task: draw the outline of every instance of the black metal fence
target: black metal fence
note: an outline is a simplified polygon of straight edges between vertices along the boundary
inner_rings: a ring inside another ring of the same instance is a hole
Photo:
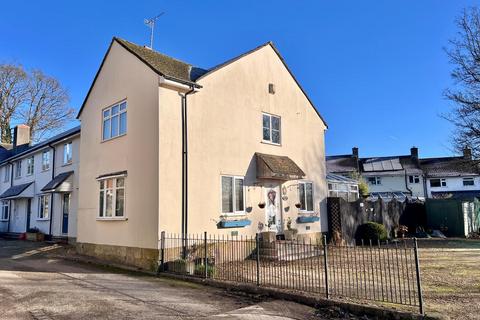
[[[327,298],[331,297],[382,302],[417,307],[423,315],[423,307],[416,240],[391,243],[369,243],[359,246],[327,244],[325,239],[318,241],[281,241],[261,234],[254,237],[221,237],[204,234],[186,236],[162,233],[159,271],[247,284],[320,295]]]

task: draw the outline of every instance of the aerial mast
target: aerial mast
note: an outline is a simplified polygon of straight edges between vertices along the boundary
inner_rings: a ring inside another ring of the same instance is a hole
[[[149,48],[153,50],[154,33],[154,29],[156,21],[163,15],[165,14],[165,12],[161,12],[161,13],[157,15],[154,17],[148,19],[144,19],[144,23],[149,27],[150,27],[150,44]]]

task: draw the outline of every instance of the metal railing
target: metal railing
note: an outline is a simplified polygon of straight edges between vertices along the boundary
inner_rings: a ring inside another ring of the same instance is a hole
[[[367,300],[417,307],[423,315],[423,308],[417,246],[416,240],[391,243],[374,243],[370,242],[360,245],[338,245],[327,244],[325,236],[321,241],[285,241],[265,238],[260,235],[253,237],[240,236],[236,237],[204,235],[189,235],[167,234],[162,231],[159,271],[218,280],[314,294],[329,298],[333,297],[342,299]]]

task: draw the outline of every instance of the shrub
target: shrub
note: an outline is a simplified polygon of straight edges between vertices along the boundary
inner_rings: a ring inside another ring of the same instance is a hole
[[[196,265],[195,268],[195,272],[194,270],[195,275],[197,275],[201,276],[205,275],[205,266],[203,265]],[[210,265],[207,265],[207,275],[208,277],[212,277],[214,275],[215,271],[215,270],[214,266]]]
[[[383,241],[387,240],[388,234],[386,229],[383,224],[381,224],[374,222],[367,222],[367,223],[360,225],[357,229],[355,236],[357,242],[362,242],[360,241],[368,242],[372,239],[372,242]]]

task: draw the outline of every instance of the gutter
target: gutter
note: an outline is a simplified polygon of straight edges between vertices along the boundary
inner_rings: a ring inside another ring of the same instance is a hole
[[[50,206],[49,211],[50,219],[49,230],[49,234],[50,238],[52,238],[52,234],[53,214],[53,209],[54,197],[54,193],[50,193]],[[52,168],[51,179],[52,181],[55,177],[55,166],[56,150],[54,146],[50,143],[48,145],[52,150]]]
[[[404,168],[405,176],[405,184],[406,190],[411,194],[409,195],[413,196],[413,192],[408,186],[408,181],[407,172]]]

